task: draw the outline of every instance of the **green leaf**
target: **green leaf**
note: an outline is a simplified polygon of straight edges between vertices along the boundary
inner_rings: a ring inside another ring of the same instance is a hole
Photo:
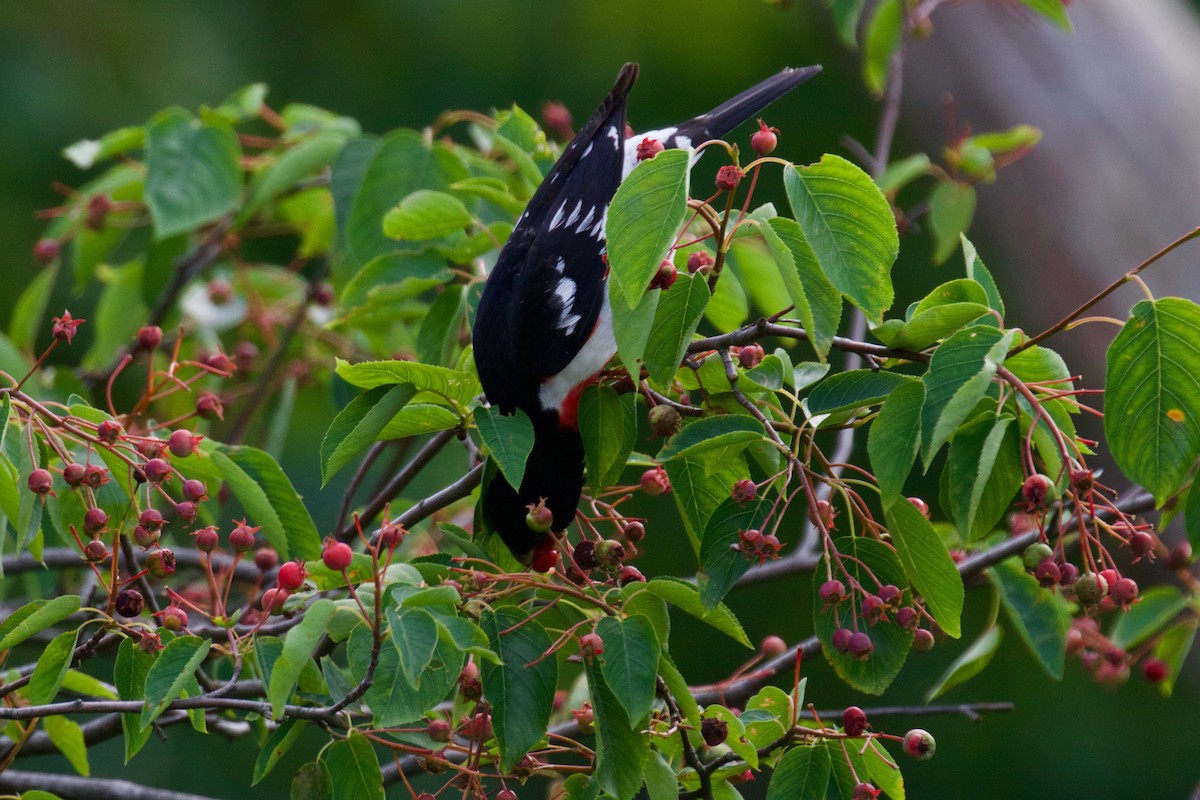
[[[731,611],[722,603],[711,610],[705,609],[697,588],[682,580],[670,577],[660,577],[653,579],[646,584],[646,589],[676,607],[697,618],[729,636],[748,648],[754,649],[743,628]]]
[[[920,442],[919,427],[916,423],[925,398],[925,387],[922,381],[899,386],[884,402],[868,434],[868,452],[872,469],[878,482],[884,503],[889,504],[901,495],[906,481],[916,457]]]
[[[704,276],[680,273],[674,285],[668,290],[663,291],[659,298],[651,331],[645,347],[644,362],[649,372],[651,381],[660,386],[669,386],[695,332],[710,297]]]
[[[718,330],[725,331],[739,328],[749,317],[749,306],[745,291],[735,270],[731,269],[724,269],[704,310],[704,317]],[[683,261],[683,256],[677,256],[677,261]]]
[[[95,322],[95,337],[82,363],[85,368],[99,372],[107,368],[115,353],[121,350],[136,334],[149,311],[142,298],[143,267],[140,263],[135,262],[119,268],[104,267],[98,272],[105,283],[93,318]]]
[[[1140,594],[1138,602],[1120,614],[1109,637],[1117,648],[1126,650],[1136,647],[1150,637],[1157,633],[1190,604],[1189,600],[1175,586],[1163,585],[1149,588]]]
[[[1023,481],[1020,450],[1021,442],[1013,418],[1008,415],[996,416],[990,412],[981,415],[962,427],[952,440],[946,468],[951,490],[951,514],[965,541],[974,541],[988,534],[1004,516]]]
[[[840,37],[846,46],[852,48],[857,47],[857,32],[858,22],[867,0],[832,0],[832,11]]]
[[[1200,452],[1200,306],[1182,298],[1166,298],[1156,301],[1142,301],[1133,307],[1130,317],[1108,350],[1105,395],[1105,432],[1117,464],[1125,475],[1151,492],[1159,506],[1179,490]]]
[[[690,150],[667,150],[650,159],[641,162],[620,185],[611,203],[605,228],[612,281],[620,290],[626,306],[632,308],[640,303],[650,282],[682,228],[688,212],[689,168],[691,155]]]
[[[734,443],[729,446],[736,449],[712,450],[693,456],[676,456],[662,463],[671,481],[673,497],[683,519],[684,525],[695,552],[699,554],[700,538],[713,512],[729,496],[730,488],[735,481],[748,477],[748,468],[744,459],[735,451],[743,448],[745,444]],[[716,454],[725,452],[724,461],[715,461]]]
[[[929,199],[930,209],[930,225],[934,240],[934,248],[933,259],[935,264],[941,264],[950,256],[959,245],[962,236],[970,225],[973,218],[976,204],[976,193],[973,186],[952,181],[940,181],[934,189]]]
[[[450,190],[463,194],[479,197],[491,203],[504,211],[514,215],[520,214],[526,208],[526,203],[514,196],[505,182],[497,178],[481,177],[473,177],[458,181],[450,185]]]
[[[323,753],[322,762],[327,769],[333,788],[333,800],[384,800],[383,776],[372,745],[368,739],[360,734],[351,732],[347,738],[332,743]]]
[[[346,144],[348,138],[345,133],[337,131],[322,131],[302,140],[283,152],[276,160],[256,173],[251,180],[246,201],[239,212],[237,220],[239,224],[251,219],[264,204],[295,188],[296,184],[304,178],[322,170],[331,164]]]
[[[398,651],[388,640],[381,649],[373,683],[364,698],[374,716],[374,723],[381,727],[396,727],[413,721],[445,699],[454,686],[466,657],[455,645],[439,638],[431,666],[423,673],[419,687],[412,686],[405,677]],[[354,680],[359,681],[364,677],[372,646],[372,634],[366,625],[355,628],[350,637],[348,651]]]
[[[928,519],[911,503],[901,498],[887,508],[885,514],[896,551],[913,586],[923,597],[927,608],[944,631],[956,639],[962,634],[960,621],[965,595],[962,579],[946,547]]]
[[[679,793],[679,785],[674,771],[658,751],[652,750],[644,765],[645,769],[645,784],[649,800],[677,800]]]
[[[407,196],[394,208],[386,213],[383,219],[384,234],[395,239],[427,240],[441,238],[469,227],[473,222],[473,217],[462,202],[457,198],[447,193],[429,190],[419,190]]]
[[[150,725],[184,690],[189,682],[194,679],[194,673],[209,654],[210,640],[188,635],[176,638],[167,643],[147,672],[145,682],[145,703],[139,723],[141,729],[146,730]]]
[[[826,155],[816,164],[785,171],[785,188],[795,216],[822,269],[832,284],[867,315],[868,321],[879,322],[894,299],[890,271],[899,249],[898,235],[890,205],[873,181],[859,167],[837,156]]]
[[[50,266],[38,273],[20,293],[13,308],[9,329],[9,337],[16,348],[26,352],[32,352],[35,346],[45,318],[46,310],[59,270],[58,266]]]
[[[998,312],[1002,320],[1005,312],[1005,307],[993,277],[979,256],[973,244],[964,235],[960,238],[965,262],[966,277],[979,283],[985,290],[990,308]]]
[[[235,132],[228,125],[212,122],[200,123],[184,110],[173,108],[160,113],[149,124],[146,134],[146,164],[145,199],[153,221],[156,238],[162,239],[209,223],[236,207],[241,191],[242,175],[239,163],[241,152]]]
[[[767,800],[824,800],[832,766],[828,749],[824,743],[818,740],[815,744],[796,746],[786,751],[775,767],[767,792]]]
[[[885,194],[891,194],[899,191],[909,183],[929,173],[931,165],[930,157],[924,153],[917,153],[889,164],[883,174],[877,179],[877,184]]]
[[[691,692],[688,684],[664,648],[660,655],[658,670],[680,709],[682,715],[695,729],[699,729],[701,724],[699,707]]]
[[[924,377],[926,395],[921,415],[922,455],[927,467],[943,444],[952,436],[987,392],[998,368],[1002,364],[1015,335],[1015,331],[1003,332],[989,326],[974,326],[955,334],[944,342],[933,355],[928,373]]]
[[[433,301],[428,310],[428,314],[420,327],[417,340],[418,360],[425,363],[447,365],[453,363],[458,337],[466,309],[464,285],[455,284],[445,288]]]
[[[143,148],[145,140],[145,128],[139,126],[120,128],[105,134],[98,140],[80,140],[62,150],[62,155],[81,170],[87,170],[96,164],[123,153]]]
[[[251,786],[258,784],[275,766],[278,762],[291,748],[294,743],[305,730],[307,726],[306,721],[298,719],[288,719],[269,734],[256,760],[252,777]]]
[[[375,442],[385,427],[417,392],[411,384],[389,386],[378,386],[357,396],[337,415],[326,433],[321,445],[322,486],[344,466]]]
[[[552,655],[544,657],[554,642],[538,620],[529,620],[526,612],[514,606],[482,613],[479,625],[488,636],[491,649],[500,656],[503,665],[484,663],[481,673],[483,688],[492,704],[493,727],[501,752],[501,770],[508,772],[546,734],[558,677],[557,659]]]
[[[27,489],[26,480],[39,465],[38,460],[23,436],[21,442],[12,442],[16,453],[15,463],[19,494],[18,517],[14,521],[18,553],[26,549],[36,538],[40,530],[45,508],[48,502],[52,502],[53,498],[40,496]],[[21,433],[29,434],[28,428]]]
[[[328,770],[322,762],[314,761],[303,765],[297,772],[291,783],[290,794],[291,800],[334,800],[332,779]]]
[[[596,495],[619,480],[625,468],[627,460],[637,441],[636,394],[618,395],[610,386],[590,385],[583,390],[578,405],[578,422],[585,453],[590,491]]]
[[[341,304],[346,308],[364,305],[373,295],[383,295],[393,302],[399,302],[446,283],[451,277],[445,258],[431,252],[400,251],[383,254],[371,260],[355,273],[342,291],[340,297]],[[347,319],[353,321],[355,317],[352,312]]]
[[[764,433],[761,423],[751,417],[727,414],[699,419],[686,425],[666,443],[657,455],[657,461],[666,462],[676,459],[693,459],[719,449],[721,456],[726,456],[731,452],[737,452],[754,442],[763,439]]]
[[[410,383],[423,393],[417,396],[416,402],[430,402],[430,394],[448,403],[466,407],[482,390],[477,377],[465,371],[407,361],[374,361],[352,364],[337,358],[335,371],[342,378],[352,385],[367,389],[383,385]]]
[[[607,288],[613,319],[613,328],[620,359],[630,374],[639,374],[644,360],[645,351],[653,326],[662,290],[656,289],[646,292],[637,306],[629,309],[614,282],[608,281]]]
[[[1175,626],[1165,632],[1154,648],[1154,655],[1168,665],[1167,676],[1159,684],[1160,693],[1165,697],[1170,697],[1177,677],[1181,674],[1185,660],[1193,644],[1196,632],[1195,621],[1188,621]]]
[[[891,330],[884,330],[900,321],[892,319],[874,332],[880,339],[893,348],[919,351],[948,336],[989,313],[988,298],[982,286],[973,280],[959,279],[941,285],[919,303],[910,319]]]
[[[1042,589],[1035,578],[1025,572],[1018,559],[1008,559],[991,568],[987,573],[994,586],[999,590],[1002,602],[1012,624],[1048,675],[1055,680],[1061,680],[1065,664],[1066,635],[1070,625],[1071,616],[1066,603],[1059,595]]]
[[[401,667],[409,683],[415,687],[420,685],[421,677],[432,661],[438,641],[439,633],[437,623],[429,612],[420,608],[389,608],[386,613],[389,624],[391,640],[400,656]]]
[[[353,259],[361,265],[384,253],[403,248],[403,244],[387,237],[383,228],[383,217],[406,197],[421,189],[446,191],[452,183],[469,177],[466,168],[444,145],[426,143],[417,131],[399,130],[387,136],[373,154],[364,172],[345,221],[344,236]]]
[[[513,415],[503,415],[497,407],[475,409],[474,420],[487,451],[500,469],[511,487],[521,487],[526,464],[534,445],[534,427],[529,417],[518,408]]]
[[[866,630],[875,648],[869,659],[861,661],[846,653],[839,652],[832,646],[832,636],[838,625],[834,614],[823,613],[821,603],[815,603],[813,612],[816,632],[822,645],[822,651],[838,675],[855,689],[870,694],[880,694],[889,686],[901,669],[910,649],[913,637],[912,632],[893,624],[879,624]],[[866,587],[875,587],[881,584],[905,585],[906,581],[905,571],[897,555],[886,545],[873,539],[857,536],[837,538],[834,543],[840,553],[850,556],[855,560],[845,559],[844,563],[849,572]],[[819,569],[814,572],[814,596],[826,577],[824,570]]]
[[[884,400],[902,386],[918,382],[916,378],[898,373],[865,369],[837,373],[819,383],[807,397],[808,410],[813,416],[874,405]]]
[[[32,636],[49,628],[78,611],[81,606],[81,598],[76,595],[62,595],[49,600],[35,600],[14,611],[0,626],[0,651],[9,650]]]
[[[620,619],[605,616],[596,626],[596,632],[604,642],[602,669],[605,681],[624,709],[635,730],[649,712],[655,699],[657,669],[660,653],[659,641],[651,621],[643,616],[635,615]]]
[[[760,229],[775,260],[788,294],[809,336],[809,340],[820,359],[824,360],[829,352],[841,318],[842,296],[826,275],[802,228],[796,221],[782,217],[775,217]]]
[[[114,681],[122,700],[142,700],[145,696],[146,677],[155,660],[155,656],[140,649],[132,639],[124,638],[120,644],[114,669]],[[122,713],[121,719],[124,735],[126,765],[145,744],[152,733],[151,728],[143,728],[140,724],[140,715],[136,713]]]
[[[334,602],[323,598],[313,603],[305,612],[300,622],[287,633],[282,652],[271,668],[267,688],[267,699],[271,704],[273,717],[279,719],[300,678],[301,673],[312,660],[314,651],[324,635],[328,624],[336,609]]]
[[[771,509],[770,504],[762,502],[738,503],[730,496],[712,514],[702,536],[699,556],[702,570],[698,581],[702,603],[705,609],[710,611],[716,608],[723,598],[750,566],[751,558],[732,547],[740,543],[740,534],[748,529],[759,529]]]
[[[983,671],[990,662],[1003,638],[1003,629],[996,625],[988,628],[961,654],[950,664],[942,675],[927,692],[924,698],[926,704],[953,688],[971,679]]]
[[[52,715],[43,718],[42,723],[43,728],[51,741],[60,752],[65,756],[75,771],[80,775],[86,777],[90,775],[90,769],[88,761],[87,748],[81,726],[77,723],[63,716]]]
[[[632,728],[639,726],[641,720],[631,720],[595,663],[584,663],[596,719],[597,749],[595,775],[602,789],[618,800],[632,800],[643,784],[643,765],[650,751],[648,739]]]
[[[443,406],[425,403],[410,403],[388,422],[378,436],[378,440],[384,441],[446,430],[456,427],[463,421],[458,414]]]
[[[785,281],[775,257],[768,251],[765,242],[750,238],[735,237],[727,253],[727,267],[736,272],[750,300],[763,316],[769,316],[786,308],[790,301],[789,296],[790,290]]]
[[[1063,0],[1022,0],[1026,6],[1050,20],[1064,31],[1073,32],[1073,27],[1066,10]]]
[[[312,519],[290,480],[276,461],[267,453],[251,446],[209,445],[204,448],[245,510],[262,529],[263,533],[282,559],[299,558],[305,560],[317,560],[321,551],[320,536]]]
[[[78,631],[72,630],[58,635],[48,644],[39,657],[29,681],[29,699],[34,706],[50,703],[57,694],[70,667]]]
[[[868,24],[865,36],[863,59],[864,79],[869,89],[876,95],[881,95],[887,81],[892,55],[900,45],[904,21],[904,10],[899,0],[882,0],[875,9]]]

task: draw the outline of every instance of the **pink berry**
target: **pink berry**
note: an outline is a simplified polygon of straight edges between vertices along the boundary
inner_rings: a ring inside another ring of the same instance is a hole
[[[37,468],[31,472],[27,480],[28,489],[36,494],[43,495],[51,493],[53,482],[52,474],[47,469],[41,468]]]
[[[152,508],[148,508],[140,514],[138,524],[149,530],[158,530],[164,523],[163,515],[156,509]]]
[[[912,645],[913,649],[919,652],[927,652],[933,648],[935,641],[934,637],[931,631],[922,628],[915,631]]]
[[[37,261],[44,266],[48,265],[54,261],[59,256],[61,249],[61,245],[58,240],[46,238],[37,241],[34,246],[33,251],[34,256]]]
[[[137,333],[137,338],[138,348],[146,352],[150,352],[158,348],[162,342],[163,338],[163,331],[158,325],[143,326]]]
[[[715,262],[713,256],[705,250],[701,250],[690,253],[686,263],[689,274],[694,274],[701,272],[706,273],[710,271]]]
[[[930,519],[931,514],[928,504],[920,497],[913,496],[907,498],[910,503],[919,510],[926,519]]]
[[[641,161],[652,158],[665,149],[663,144],[658,140],[647,137],[637,144],[636,150],[637,160]]]
[[[451,738],[452,727],[448,721],[439,718],[431,720],[428,724],[426,730],[426,734],[434,741],[442,743],[449,742]]]
[[[168,462],[161,458],[151,458],[143,465],[143,472],[149,482],[155,484],[160,483],[170,475],[170,466]]]
[[[727,165],[719,168],[716,178],[715,183],[718,189],[722,191],[732,191],[737,188],[745,174],[740,168],[734,165]]]
[[[903,749],[906,755],[919,760],[928,760],[934,756],[936,746],[934,738],[926,731],[922,729],[912,729],[905,734],[903,741]]]
[[[83,525],[84,529],[87,533],[92,534],[97,532],[104,528],[108,521],[108,514],[100,508],[96,507],[92,507],[87,509],[84,516]]]
[[[640,482],[640,487],[643,492],[651,496],[659,496],[667,493],[671,491],[671,487],[670,480],[665,470],[661,467],[655,467],[645,471],[641,477]]]
[[[1137,598],[1139,591],[1138,587],[1135,581],[1129,578],[1120,578],[1110,587],[1110,596],[1115,603],[1122,606],[1127,606]]]
[[[1147,681],[1153,684],[1161,683],[1167,677],[1169,670],[1167,664],[1163,661],[1157,658],[1147,658],[1143,663],[1142,668],[1143,675]]]
[[[196,546],[200,551],[209,552],[215,550],[219,543],[219,535],[217,529],[212,526],[208,526],[199,530],[194,533]]]
[[[618,583],[623,586],[636,582],[647,582],[643,573],[635,567],[628,565],[623,565],[618,574]]]
[[[203,392],[197,397],[195,405],[195,413],[203,419],[210,420],[223,420],[223,404],[218,395],[212,392]]]
[[[176,561],[173,552],[165,547],[151,552],[146,559],[146,566],[147,570],[153,577],[161,579],[169,576],[174,573],[176,566]]]
[[[294,592],[302,587],[306,576],[306,572],[303,563],[298,561],[290,561],[282,565],[279,569],[277,577],[277,583],[279,587],[289,592]]]
[[[860,631],[852,634],[848,643],[848,648],[851,655],[860,660],[867,660],[873,651],[874,646],[869,636],[864,632]]]
[[[759,651],[765,656],[769,658],[774,658],[783,655],[788,649],[786,643],[781,637],[774,635],[769,635],[761,641]]]
[[[832,635],[832,644],[835,650],[842,653],[848,653],[850,648],[850,641],[854,633],[849,628],[837,628]]]
[[[179,429],[172,432],[168,440],[168,446],[173,455],[182,458],[189,456],[194,452],[196,446],[202,437],[196,436],[189,431],[183,429]]]
[[[74,489],[78,487],[84,482],[85,468],[83,464],[73,462],[66,465],[63,470],[63,477],[65,482]]]
[[[278,554],[272,548],[266,547],[258,549],[255,553],[254,562],[260,571],[265,572],[275,568],[278,564],[279,560]]]
[[[759,344],[751,344],[742,347],[738,354],[738,360],[743,369],[751,369],[757,366],[765,356],[765,351]]]
[[[671,288],[677,279],[678,273],[676,268],[670,260],[664,260],[649,285],[649,289],[659,289],[666,290]]]
[[[186,612],[181,608],[177,606],[170,606],[159,613],[163,628],[173,631],[185,630],[188,625],[189,620]]]
[[[122,429],[119,423],[110,420],[106,420],[99,423],[97,427],[97,438],[102,442],[110,444],[116,442],[120,436]]]
[[[529,504],[527,507],[526,524],[528,528],[536,533],[546,533],[550,531],[553,525],[553,513],[545,504],[545,498],[543,498],[536,504]]]
[[[259,526],[249,526],[244,519],[233,529],[230,535],[230,545],[236,553],[247,552],[253,549],[256,545],[255,534],[260,528]]]
[[[182,492],[186,500],[195,502],[199,502],[207,499],[207,489],[204,483],[197,479],[190,479],[185,481],[182,488]]]
[[[322,553],[322,560],[326,567],[334,571],[339,572],[349,567],[353,557],[353,552],[350,546],[343,542],[330,541],[325,546]]]
[[[160,537],[160,533],[158,529],[149,529],[139,524],[134,527],[133,534],[133,538],[136,544],[144,549],[151,547],[159,541]]]
[[[109,556],[109,551],[103,542],[97,539],[92,539],[84,547],[84,555],[86,560],[92,563],[98,563],[106,560]]]
[[[290,595],[288,591],[278,587],[272,587],[264,592],[261,599],[261,606],[263,610],[269,613],[277,613],[282,610],[284,603]]]
[[[198,510],[196,504],[191,501],[182,501],[175,504],[174,509],[176,515],[185,525],[195,521],[198,514]]]
[[[599,635],[595,633],[589,633],[580,637],[579,644],[580,653],[586,658],[604,654],[604,645],[603,641]]]
[[[844,731],[848,736],[855,737],[861,736],[867,727],[868,721],[866,713],[860,708],[856,706],[850,706],[845,709],[843,713],[843,727]]]
[[[1035,474],[1027,478],[1021,489],[1021,500],[1019,504],[1022,510],[1031,514],[1043,511],[1054,498],[1057,493],[1053,481],[1047,476],[1040,474]]]
[[[751,137],[751,148],[760,156],[764,156],[774,151],[777,145],[778,140],[777,135],[779,131],[777,128],[769,127],[760,119],[758,121],[760,127]]]
[[[646,532],[644,524],[639,521],[632,521],[625,525],[622,532],[625,539],[630,542],[635,544],[640,542],[645,538]]]

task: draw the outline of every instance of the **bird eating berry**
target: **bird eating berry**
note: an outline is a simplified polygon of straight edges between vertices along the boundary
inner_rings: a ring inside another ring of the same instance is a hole
[[[548,534],[527,523],[529,508],[543,503],[552,515],[551,531],[563,532],[572,520],[582,492],[584,452],[576,420],[578,397],[617,352],[606,288],[607,274],[605,224],[609,205],[620,183],[650,150],[686,148],[724,135],[821,70],[819,66],[783,70],[703,115],[675,126],[626,137],[626,99],[637,77],[639,65],[630,62],[621,69],[612,90],[566,148],[534,194],[491,270],[478,307],[473,334],[475,362],[487,400],[503,413],[525,412],[534,424],[534,442],[520,487],[510,486],[502,474],[495,473],[481,490],[482,518],[486,528],[496,532],[515,555],[525,558]]]

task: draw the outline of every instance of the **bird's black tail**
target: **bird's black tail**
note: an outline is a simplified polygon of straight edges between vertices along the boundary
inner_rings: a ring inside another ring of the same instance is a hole
[[[740,124],[760,112],[777,99],[822,71],[820,65],[799,68],[788,68],[747,89],[703,115],[682,124],[674,134],[676,138],[687,137],[693,145],[704,141],[723,137]]]
[[[560,425],[557,413],[541,413],[533,416],[535,437],[520,489],[515,491],[501,474],[497,473],[484,489],[482,508],[486,527],[497,534],[518,558],[529,552],[546,534],[531,530],[526,521],[527,506],[536,504],[543,498],[553,514],[553,531],[564,531],[573,520],[582,493],[584,453],[579,431]]]

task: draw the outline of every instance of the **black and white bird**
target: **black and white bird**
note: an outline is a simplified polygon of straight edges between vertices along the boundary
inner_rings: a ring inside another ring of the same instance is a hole
[[[617,352],[606,288],[607,275],[605,225],[608,207],[619,185],[637,163],[637,144],[648,138],[659,141],[666,148],[687,148],[722,136],[819,71],[819,66],[783,70],[703,115],[678,125],[626,138],[626,100],[639,72],[637,63],[624,65],[612,90],[566,148],[534,194],[502,250],[488,278],[477,311],[473,334],[475,362],[487,400],[504,413],[525,412],[533,422],[535,439],[520,488],[514,488],[498,473],[484,489],[481,500],[484,522],[521,558],[546,537],[527,524],[527,508],[543,499],[553,515],[553,531],[564,531],[575,516],[583,485],[584,450],[575,418],[579,395]]]

